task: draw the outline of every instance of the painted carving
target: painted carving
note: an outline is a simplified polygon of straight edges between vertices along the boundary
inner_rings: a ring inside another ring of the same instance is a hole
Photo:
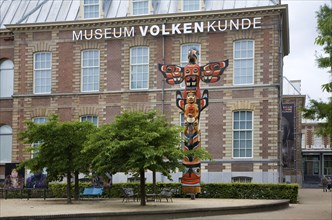
[[[198,60],[199,50],[193,48],[188,51],[188,63],[184,68],[177,65],[169,65],[159,64],[159,69],[162,73],[167,83],[171,85],[180,84],[184,82],[185,87],[182,95],[180,91],[176,91],[176,105],[183,111],[184,117],[184,133],[185,139],[183,149],[185,151],[194,151],[200,149],[200,137],[199,120],[201,111],[208,106],[208,90],[204,90],[202,94],[200,88],[200,81],[207,83],[213,83],[219,81],[221,76],[228,65],[228,59],[221,62],[211,62],[203,66],[198,66]],[[201,170],[200,168],[201,164],[200,159],[190,154],[187,157],[183,158],[183,163],[186,167],[181,180],[183,193],[196,194],[201,192],[200,184]]]

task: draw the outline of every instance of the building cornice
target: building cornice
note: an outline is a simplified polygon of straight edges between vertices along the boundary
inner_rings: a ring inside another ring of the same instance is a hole
[[[93,92],[89,93],[85,92],[66,93],[62,93],[40,94],[16,94],[11,97],[14,98],[24,98],[48,97],[69,96],[89,96],[111,94],[135,93],[145,93],[156,92],[160,92],[164,91],[161,89],[157,89],[135,90],[131,90],[127,89],[129,90],[106,91],[102,92]],[[254,84],[256,85],[240,86],[220,86],[206,87],[202,86],[201,88],[202,90],[207,89],[211,92],[215,91],[236,90],[256,89],[257,88],[278,88],[280,84]],[[167,88],[163,90],[169,92],[179,91],[183,91],[183,88]]]

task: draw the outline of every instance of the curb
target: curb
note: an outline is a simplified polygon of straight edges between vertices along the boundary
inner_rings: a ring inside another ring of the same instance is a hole
[[[240,206],[224,207],[185,209],[168,210],[150,211],[114,212],[96,213],[72,214],[50,215],[26,216],[22,216],[0,217],[1,220],[39,220],[43,219],[50,220],[61,220],[65,219],[72,220],[125,220],[129,219],[132,220],[155,220],[183,218],[198,217],[210,216],[219,215],[225,215],[238,214],[260,212],[283,209],[289,207],[289,200],[279,200],[266,204],[244,205]]]

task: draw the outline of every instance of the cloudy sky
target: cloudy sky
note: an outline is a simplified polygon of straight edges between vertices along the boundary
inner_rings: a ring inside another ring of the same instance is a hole
[[[322,4],[328,4],[331,8],[332,0],[282,0],[281,4],[288,4],[289,10],[289,16],[290,48],[290,54],[284,58],[284,76],[291,80],[301,80],[301,92],[303,95],[307,95],[307,104],[309,96],[312,99],[327,101],[331,94],[323,93],[321,89],[321,85],[329,81],[330,75],[327,69],[319,69],[316,60],[316,55],[322,54],[322,47],[314,44],[314,41],[317,36],[317,22],[316,13]]]

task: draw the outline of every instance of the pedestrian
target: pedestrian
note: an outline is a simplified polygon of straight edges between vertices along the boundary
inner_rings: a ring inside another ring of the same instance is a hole
[[[328,182],[329,182],[326,176],[324,174],[321,180],[321,181],[323,188],[323,192],[327,192],[327,190]]]
[[[332,181],[330,177],[328,177],[328,179],[327,190],[331,191],[332,185]]]

